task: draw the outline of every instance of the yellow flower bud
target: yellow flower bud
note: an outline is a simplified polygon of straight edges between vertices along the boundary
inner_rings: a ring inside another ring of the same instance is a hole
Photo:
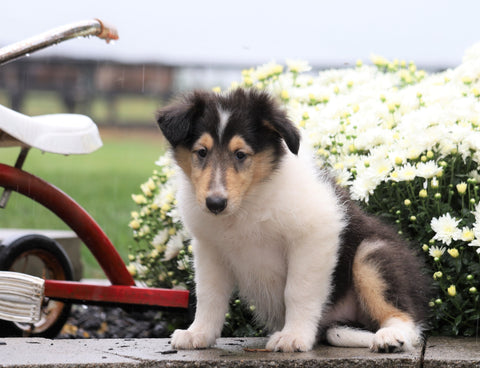
[[[137,274],[136,266],[133,264],[129,264],[127,267],[128,272],[129,272],[132,277],[135,277]]]
[[[457,258],[459,255],[459,253],[457,249],[455,248],[453,248],[446,251],[454,258]]]
[[[421,191],[420,189],[419,196],[420,198],[424,198],[428,197],[428,193],[427,190],[423,189]]]
[[[253,85],[253,79],[249,76],[245,77],[244,77],[243,81],[245,85],[245,86],[249,87]]]
[[[474,240],[475,235],[474,234],[473,230],[467,227],[466,227],[462,229],[462,231],[461,240],[470,242],[470,241]]]
[[[157,186],[156,185],[154,181],[150,178],[147,182],[146,184],[148,188],[148,189],[152,190],[156,189]]]
[[[448,294],[453,297],[454,296],[456,295],[456,287],[455,285],[451,285],[447,290]]]
[[[464,195],[466,192],[467,188],[467,184],[464,182],[462,182],[458,184],[457,183],[456,188],[457,190],[460,195]]]
[[[162,211],[166,213],[167,212],[171,210],[171,206],[170,205],[166,203],[167,204],[163,204],[161,208]]]
[[[141,226],[138,220],[135,219],[133,220],[129,223],[129,227],[133,229],[134,230],[138,230],[140,227]]]
[[[463,77],[462,78],[462,82],[467,85],[470,85],[472,83],[472,79],[470,77],[466,76],[465,76]]]
[[[147,201],[144,195],[139,194],[139,195],[132,194],[132,198],[136,204],[145,204]]]

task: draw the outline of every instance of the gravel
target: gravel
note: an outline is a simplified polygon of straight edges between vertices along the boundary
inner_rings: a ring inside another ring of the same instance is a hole
[[[164,338],[170,336],[169,324],[165,319],[165,315],[161,312],[157,310],[149,310],[129,312],[121,308],[115,307],[109,307],[74,305],[69,318],[57,338],[69,339],[94,338]]]

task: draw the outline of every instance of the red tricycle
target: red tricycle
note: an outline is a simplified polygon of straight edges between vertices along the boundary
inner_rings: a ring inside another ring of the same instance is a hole
[[[134,305],[177,308],[189,308],[189,291],[183,290],[137,287],[118,252],[104,232],[90,215],[68,195],[44,180],[22,170],[22,166],[30,149],[35,148],[43,151],[66,155],[90,153],[100,147],[102,143],[96,126],[90,118],[76,114],[56,114],[30,117],[0,105],[0,147],[19,146],[20,152],[14,167],[0,163],[0,187],[4,187],[0,202],[0,208],[6,207],[11,191],[19,193],[44,206],[67,224],[90,250],[103,270],[111,285],[105,286],[74,281],[71,263],[65,252],[56,241],[43,235],[31,234],[18,236],[3,241],[0,245],[0,336],[32,336],[55,337],[61,329],[69,316],[71,303],[94,304]],[[118,39],[116,30],[98,19],[67,25],[0,49],[0,65],[48,46],[73,38],[87,36],[97,36],[108,41]],[[25,273],[26,266],[34,261],[41,265],[39,274],[29,275]]]

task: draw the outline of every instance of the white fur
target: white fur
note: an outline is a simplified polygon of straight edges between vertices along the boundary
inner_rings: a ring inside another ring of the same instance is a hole
[[[308,154],[296,156],[288,153],[284,158],[279,168],[268,181],[254,185],[235,212],[217,216],[205,211],[204,205],[197,202],[190,180],[181,173],[178,197],[179,208],[187,228],[193,236],[197,305],[195,320],[188,330],[176,330],[172,337],[172,346],[181,349],[199,348],[213,345],[221,332],[231,293],[236,286],[242,297],[255,305],[257,315],[274,333],[267,344],[267,348],[286,352],[311,350],[315,342],[318,326],[331,288],[333,271],[336,264],[341,232],[344,227],[344,213],[330,184],[318,177],[318,172]]]
[[[326,336],[328,343],[334,346],[343,347],[371,347],[373,343],[374,333],[365,330],[357,329],[345,326],[338,326],[327,329]]]
[[[397,318],[390,318],[382,324],[381,328],[376,332],[370,348],[371,350],[376,352],[383,351],[388,351],[388,349],[393,352],[404,351],[410,351],[416,346],[420,344],[422,340],[421,335],[421,329],[412,322],[407,322]]]
[[[217,132],[220,139],[222,138],[224,130],[228,122],[230,116],[230,112],[227,111],[220,108],[218,108],[219,116],[220,118],[218,126],[218,130]]]

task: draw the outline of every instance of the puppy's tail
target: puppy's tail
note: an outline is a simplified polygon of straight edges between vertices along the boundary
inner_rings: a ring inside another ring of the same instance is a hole
[[[326,332],[326,339],[328,343],[334,346],[343,347],[350,347],[369,348],[373,345],[374,333],[369,331],[358,329],[346,326],[331,326]]]

